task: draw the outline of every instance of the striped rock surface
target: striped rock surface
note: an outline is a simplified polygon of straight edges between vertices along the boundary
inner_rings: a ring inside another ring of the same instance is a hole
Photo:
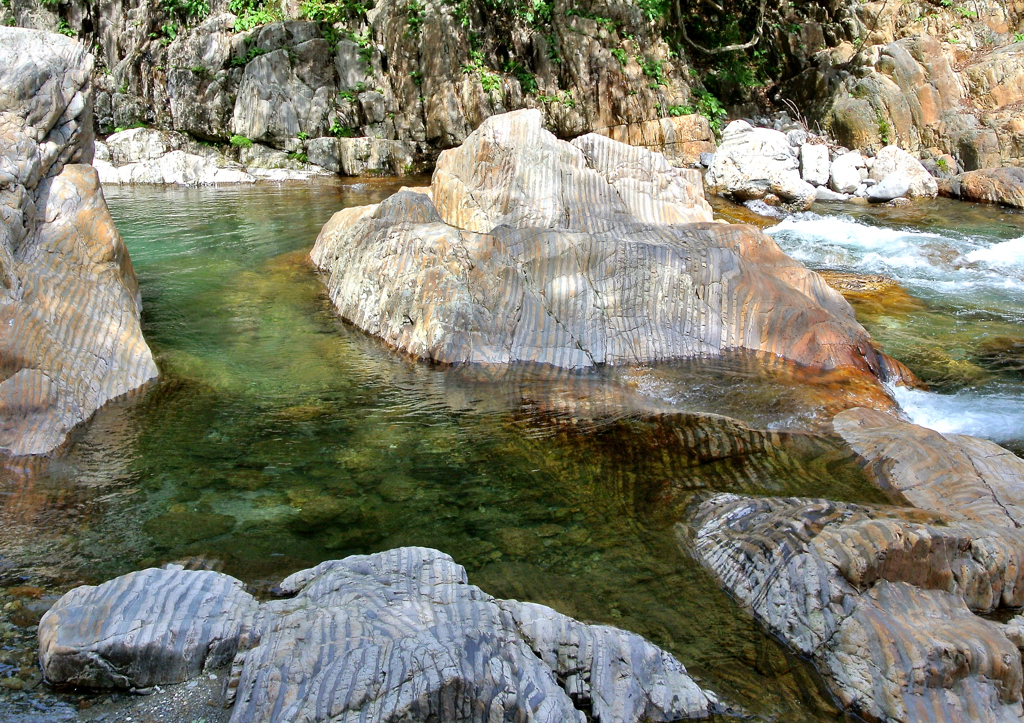
[[[886,414],[863,408],[854,408],[838,414],[833,421],[834,430],[860,455],[868,461],[867,470],[882,487],[897,491],[915,507],[962,519],[1003,527],[1019,528],[1024,526],[1024,460],[991,441],[964,435],[944,435],[930,429],[898,420]]]
[[[637,363],[718,354],[729,348],[768,352],[818,369],[844,368],[883,378],[896,367],[875,349],[847,303],[817,275],[785,255],[772,240],[751,227],[712,223],[699,185],[654,153],[591,134],[566,144],[543,129],[537,111],[523,111],[489,118],[461,147],[441,154],[428,195],[405,190],[375,206],[341,210],[322,230],[310,258],[329,275],[328,291],[339,313],[360,328],[417,357],[448,363],[533,361],[568,368]]]
[[[721,494],[701,504],[681,534],[701,562],[769,631],[812,659],[843,705],[871,719],[898,721],[1004,722],[1021,720],[1021,658],[1004,627],[975,615],[999,606],[1016,607],[1024,603],[1024,533],[958,521],[910,508],[875,508],[821,500],[786,498],[747,498]]]
[[[241,581],[213,571],[188,571],[176,565],[163,569],[148,569],[131,573],[95,586],[81,586],[64,595],[41,619],[38,632],[40,664],[49,682],[98,687],[144,688],[159,684],[180,683],[209,669],[225,666],[234,658],[242,631],[252,623],[259,607],[253,597],[244,591]]]
[[[517,721],[584,722],[586,709],[595,721],[665,721],[708,716],[710,700],[674,658],[634,634],[606,627],[585,625],[542,606],[495,599],[467,582],[465,570],[441,552],[422,548],[402,548],[328,562],[288,577],[279,588],[297,595],[292,599],[264,604],[252,637],[257,644],[236,658],[234,676],[238,688],[231,723],[302,721]]]
[[[91,74],[93,61],[82,45],[63,36],[18,28],[0,28],[0,337],[0,452],[14,455],[45,454],[64,442],[68,432],[109,400],[137,388],[158,373],[139,323],[140,297],[131,261],[109,214],[95,172],[89,165],[93,155]]]

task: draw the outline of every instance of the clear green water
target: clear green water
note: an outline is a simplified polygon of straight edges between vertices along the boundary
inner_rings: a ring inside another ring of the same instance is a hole
[[[303,261],[320,227],[337,208],[380,200],[399,184],[380,181],[370,185],[239,189],[115,189],[107,192],[109,204],[131,254],[143,291],[145,333],[158,359],[162,380],[143,394],[101,410],[66,456],[42,468],[8,471],[4,480],[0,549],[8,578],[25,572],[65,584],[98,581],[139,567],[184,559],[223,570],[264,591],[286,574],[328,559],[404,545],[436,546],[467,567],[471,581],[494,595],[541,602],[573,616],[635,630],[675,653],[706,686],[760,719],[797,722],[841,719],[811,668],[770,640],[679,546],[674,528],[697,493],[718,490],[885,502],[837,440],[785,430],[815,426],[814,402],[791,369],[758,370],[745,359],[683,364],[629,374],[553,375],[530,369],[497,372],[439,368],[399,356],[335,318],[316,275]],[[718,410],[775,432],[752,434],[721,421],[687,413]],[[727,453],[741,443],[745,454]]]

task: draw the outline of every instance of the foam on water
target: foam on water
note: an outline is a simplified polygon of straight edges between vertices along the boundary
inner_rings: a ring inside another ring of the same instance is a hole
[[[916,230],[877,227],[844,216],[824,217],[810,212],[791,216],[767,231],[788,254],[817,269],[826,268],[865,274],[880,274],[896,279],[911,293],[924,299],[964,309],[980,309],[1016,321],[1024,321],[1024,237],[1006,240],[984,235],[950,231],[940,234]]]
[[[945,434],[950,433],[983,437],[999,443],[1018,441],[1024,428],[1024,399],[1006,394],[969,392],[946,395],[908,388],[897,388],[891,391],[912,422]]]

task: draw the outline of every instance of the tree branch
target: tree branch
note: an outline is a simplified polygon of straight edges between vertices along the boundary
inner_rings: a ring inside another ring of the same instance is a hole
[[[748,43],[736,44],[710,49],[697,44],[688,37],[682,15],[680,11],[680,5],[679,0],[675,0],[675,5],[679,21],[680,30],[683,38],[687,43],[698,50],[707,54],[718,54],[733,51],[746,49],[754,46],[758,43],[762,36],[763,30],[763,23],[767,0],[760,0],[758,19],[756,29],[752,38]],[[705,2],[712,2],[712,0],[705,0]]]

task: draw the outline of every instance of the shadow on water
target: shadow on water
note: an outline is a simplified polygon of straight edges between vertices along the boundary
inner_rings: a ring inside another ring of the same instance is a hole
[[[143,291],[145,329],[162,371],[161,381],[143,394],[101,409],[66,455],[41,468],[8,469],[2,486],[0,553],[8,566],[66,584],[96,582],[138,567],[180,560],[229,572],[263,592],[289,572],[332,558],[404,545],[436,546],[467,567],[471,581],[494,595],[544,603],[572,616],[633,629],[675,653],[706,686],[761,718],[791,721],[835,721],[839,715],[811,667],[787,654],[726,596],[677,543],[672,527],[696,494],[719,490],[756,494],[825,496],[847,501],[886,502],[838,439],[797,430],[816,428],[822,399],[833,399],[836,380],[815,387],[801,370],[739,356],[648,368],[571,374],[536,368],[443,368],[401,357],[336,318],[304,256],[321,226],[338,207],[377,201],[398,185],[382,183],[354,187],[160,190],[128,189],[108,192],[110,206],[132,255]]]

